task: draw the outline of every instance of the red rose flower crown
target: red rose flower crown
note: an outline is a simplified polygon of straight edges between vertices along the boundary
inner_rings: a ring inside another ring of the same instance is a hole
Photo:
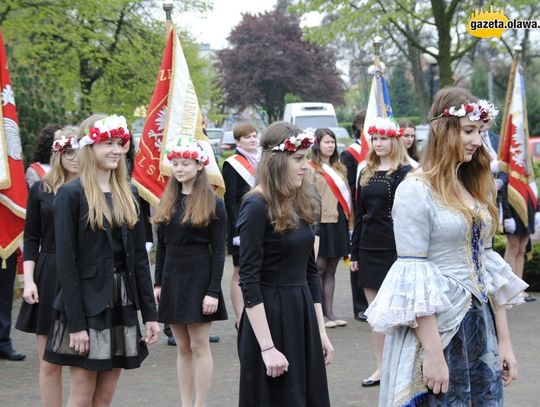
[[[368,134],[372,136],[376,134],[383,136],[392,137],[399,137],[403,136],[404,132],[404,128],[399,128],[393,120],[389,118],[377,117],[370,122],[367,130]]]
[[[200,146],[197,142],[190,137],[186,138],[181,136],[177,145],[166,151],[166,156],[168,160],[172,162],[175,159],[192,159],[204,165],[208,165],[210,161],[208,156]]]
[[[305,131],[295,136],[294,135],[287,138],[280,144],[271,148],[270,151],[295,152],[300,149],[305,149],[309,148],[314,144],[316,139],[312,133]]]
[[[121,138],[121,145],[124,146],[130,139],[130,135],[125,117],[116,115],[112,115],[95,122],[93,127],[85,130],[85,135],[79,141],[80,148],[84,147],[84,146],[102,142],[112,138]]]
[[[497,108],[490,102],[486,100],[479,100],[478,102],[474,102],[463,104],[458,107],[453,106],[449,108],[444,109],[443,113],[431,119],[433,121],[443,117],[448,117],[452,116],[460,118],[467,116],[469,120],[474,121],[482,120],[485,123],[496,118],[499,112]]]
[[[79,144],[74,136],[66,138],[65,136],[62,137],[54,141],[52,145],[52,151],[55,152],[60,152],[61,154],[65,152],[65,150],[69,149],[78,150],[79,148]]]

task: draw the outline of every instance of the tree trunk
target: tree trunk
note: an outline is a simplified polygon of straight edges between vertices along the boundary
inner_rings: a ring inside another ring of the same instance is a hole
[[[428,119],[428,114],[430,106],[429,96],[426,87],[422,70],[419,50],[409,41],[407,43],[408,53],[407,57],[411,65],[411,70],[413,77],[415,92],[417,98],[419,117],[421,123],[426,123]]]

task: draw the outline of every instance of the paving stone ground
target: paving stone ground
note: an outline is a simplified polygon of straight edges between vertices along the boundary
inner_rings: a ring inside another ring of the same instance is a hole
[[[369,326],[352,318],[349,278],[349,273],[341,262],[337,274],[335,308],[337,316],[350,322],[347,327],[328,330],[329,336],[335,348],[334,363],[327,368],[331,400],[334,407],[371,407],[377,405],[378,388],[361,388],[360,381],[371,373],[374,367],[374,359],[371,349],[371,339]],[[167,346],[164,334],[159,342],[151,347],[150,354],[141,368],[123,373],[114,398],[113,406],[169,407],[180,406],[176,376],[176,348]],[[506,390],[506,407],[536,407],[540,405],[540,298],[538,294],[539,301],[522,305],[508,311],[514,349],[519,363],[519,379]],[[13,330],[12,337],[16,349],[28,355],[24,362],[10,362],[0,359],[0,407],[39,406],[38,367],[35,339],[33,335]],[[221,336],[221,341],[211,346],[214,359],[214,376],[207,407],[237,407],[239,366],[236,348],[236,333],[232,319],[213,324],[212,333]],[[231,259],[227,258],[223,284],[229,315],[233,313],[228,297],[230,276],[232,267]],[[66,404],[69,388],[69,371],[64,367],[64,405]],[[21,299],[17,299],[14,304],[13,319],[18,315]]]

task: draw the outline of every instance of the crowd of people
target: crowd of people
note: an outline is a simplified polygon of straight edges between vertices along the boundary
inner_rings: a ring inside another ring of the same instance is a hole
[[[210,159],[196,139],[184,138],[166,153],[172,170],[158,207],[152,213],[130,182],[130,134],[124,117],[99,114],[87,118],[77,127],[47,126],[40,135],[34,159],[27,173],[30,190],[23,246],[24,293],[16,328],[36,335],[40,362],[39,381],[43,406],[62,406],[62,366],[70,366],[69,406],[110,406],[122,370],[140,367],[160,332],[159,323],[168,324],[177,345],[177,374],[182,406],[206,406],[214,367],[208,339],[212,322],[229,318],[221,288],[226,246],[233,260],[230,294],[240,362],[239,406],[331,406],[325,367],[332,362],[334,349],[325,330],[346,326],[348,322],[334,312],[335,273],[340,259],[349,257],[353,318],[369,322],[373,330],[374,371],[360,385],[380,387],[379,406],[419,406],[504,405],[503,388],[517,378],[517,362],[512,350],[505,308],[534,298],[523,293],[527,286],[522,280],[524,238],[540,226],[540,214],[531,207],[530,224],[524,226],[506,200],[504,177],[496,179],[495,147],[485,139],[498,111],[462,88],[448,87],[434,95],[429,140],[421,158],[416,148],[413,124],[379,117],[367,122],[364,110],[353,121],[354,142],[339,155],[335,133],[323,127],[312,134],[286,122],[273,122],[260,137],[254,127],[244,122],[233,128],[237,150],[223,162],[224,199],[217,198],[204,171]],[[496,197],[502,202],[504,226],[509,242],[507,263],[490,247],[499,219]],[[9,324],[3,323],[0,356],[12,360],[25,359],[9,342]],[[155,276],[152,281],[149,259],[153,223],[156,233]],[[369,135],[369,152],[362,152],[360,139]],[[8,270],[16,269],[14,256],[7,261]],[[139,312],[145,326],[139,328]]]

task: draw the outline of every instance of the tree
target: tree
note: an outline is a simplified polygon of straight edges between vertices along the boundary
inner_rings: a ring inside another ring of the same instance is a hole
[[[263,108],[272,122],[282,117],[284,106],[284,99],[287,94],[293,94],[305,101],[322,101],[340,104],[343,100],[343,85],[336,67],[336,58],[334,52],[327,48],[302,40],[302,32],[297,17],[285,14],[279,9],[275,11],[256,15],[244,14],[241,22],[232,31],[228,39],[232,47],[218,52],[218,65],[226,94],[226,104],[242,109],[250,105]]]

